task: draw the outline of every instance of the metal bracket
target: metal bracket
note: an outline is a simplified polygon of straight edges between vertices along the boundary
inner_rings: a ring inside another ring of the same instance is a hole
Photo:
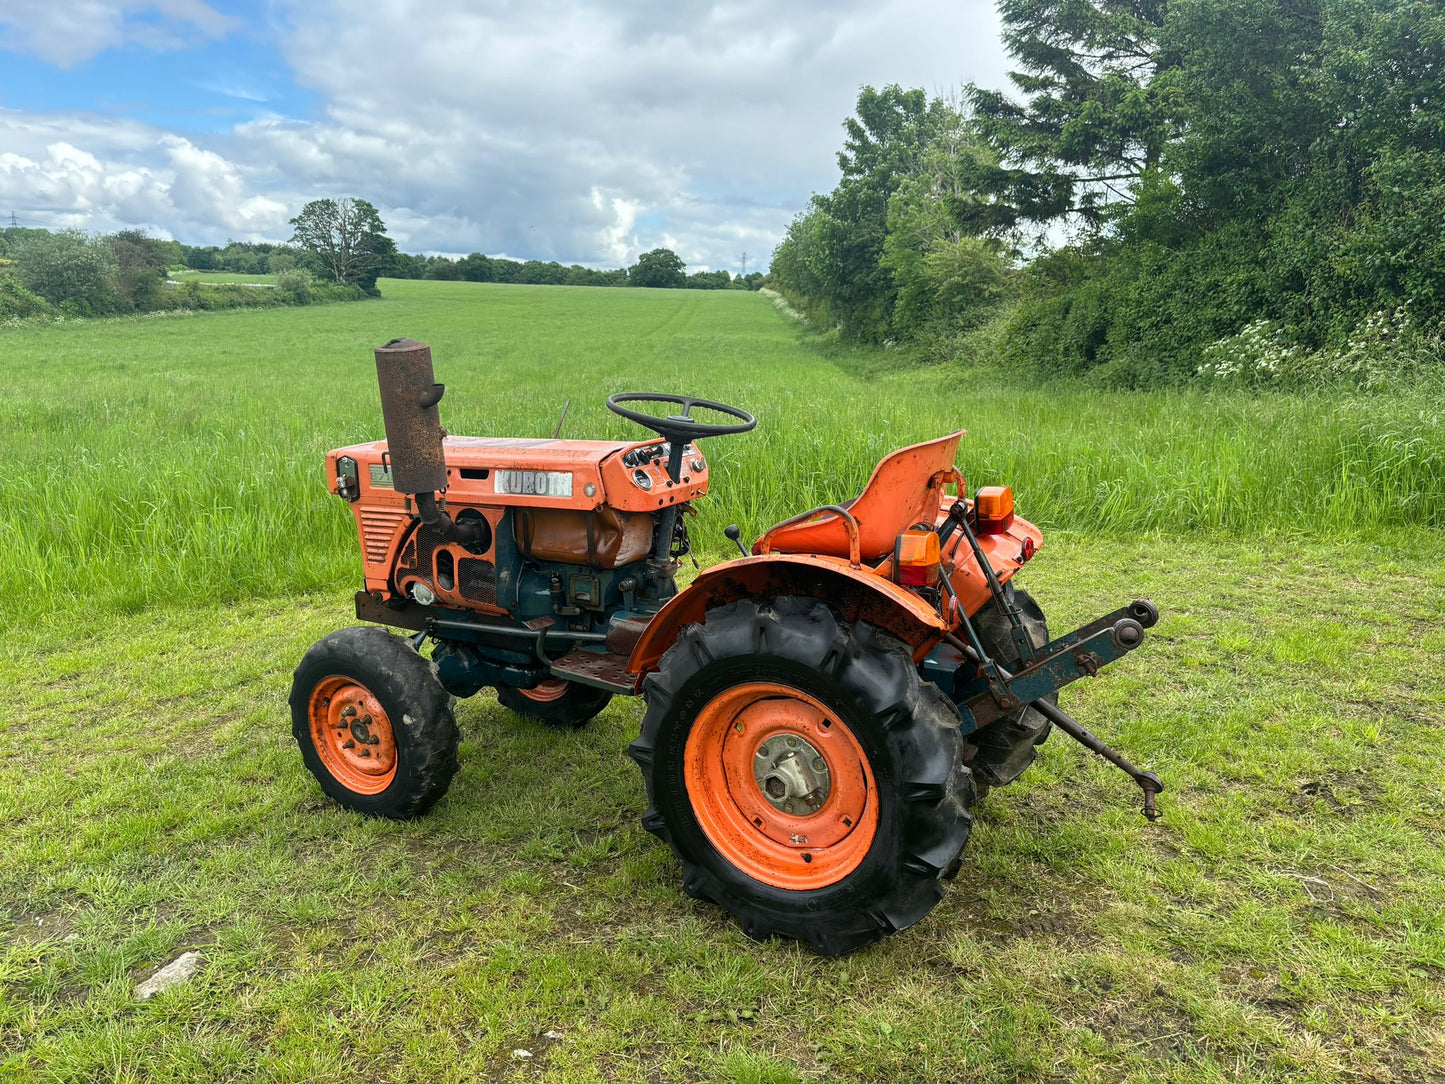
[[[1018,609],[1006,593],[967,520],[967,505],[961,497],[951,506],[945,523],[952,522],[962,531],[985,578],[996,604],[1010,625],[1011,636],[1017,646],[1020,661],[1027,663],[1034,658],[1035,649]]]

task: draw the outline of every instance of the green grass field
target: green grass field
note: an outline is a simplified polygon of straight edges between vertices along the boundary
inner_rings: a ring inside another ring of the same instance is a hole
[[[11,692],[0,736],[0,1078],[43,1081],[436,1080],[1416,1081],[1445,1079],[1445,799],[1445,667],[1445,421],[1429,396],[1344,398],[1148,395],[1008,387],[993,373],[917,368],[892,353],[822,353],[759,295],[384,282],[379,302],[0,329],[6,468],[0,475],[0,679]],[[688,390],[754,409],[759,431],[711,442],[714,490],[694,534],[718,558],[728,521],[753,534],[792,511],[854,492],[880,454],[901,443],[968,427],[961,462],[973,485],[1007,481],[1050,538],[1024,579],[1060,631],[1143,594],[1166,615],[1144,648],[1097,680],[1066,690],[1064,707],[1166,779],[1165,820],[1148,826],[1125,777],[1055,734],[1025,778],[984,801],[960,880],[928,920],[883,944],[837,961],[788,943],[753,944],[721,912],[683,897],[675,861],[640,825],[642,783],[622,750],[637,731],[641,704],[619,699],[587,730],[559,734],[513,716],[487,695],[459,704],[463,771],[432,815],[410,824],[366,822],[332,807],[299,764],[285,702],[292,667],[310,642],[346,622],[360,565],[350,517],[321,477],[326,448],[382,435],[370,348],[399,334],[432,342],[452,432],[547,434],[570,396],[569,436],[627,435],[601,401],[619,389]],[[197,980],[143,1004],[130,998],[134,983],[187,948],[206,957]]]

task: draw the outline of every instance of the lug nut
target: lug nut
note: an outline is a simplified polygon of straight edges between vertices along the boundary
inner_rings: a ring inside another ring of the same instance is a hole
[[[757,751],[757,757],[766,757],[769,753],[769,748],[767,744],[762,744]]]
[[[342,749],[350,749],[354,748],[356,744],[354,740],[348,740],[342,744]]]
[[[813,759],[812,766],[815,771],[822,772],[827,772],[827,764],[825,759],[820,756]]]

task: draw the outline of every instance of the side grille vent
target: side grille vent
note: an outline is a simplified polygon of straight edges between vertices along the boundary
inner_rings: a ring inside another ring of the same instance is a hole
[[[492,605],[496,604],[496,592],[495,569],[492,563],[476,559],[462,559],[459,563],[459,593],[468,601]]]
[[[362,539],[367,561],[373,563],[380,563],[385,561],[387,554],[400,526],[409,518],[404,511],[384,509],[363,509],[361,513]]]

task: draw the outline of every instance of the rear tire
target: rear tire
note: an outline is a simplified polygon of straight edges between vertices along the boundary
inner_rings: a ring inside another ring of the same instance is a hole
[[[420,656],[405,640],[377,627],[353,627],[334,632],[308,649],[294,673],[290,704],[293,716],[293,732],[306,765],[329,796],[348,809],[368,815],[404,820],[421,815],[442,797],[457,769],[459,736],[452,709],[454,698],[441,687],[432,664]]]
[[[1027,706],[997,720],[968,738],[978,751],[970,761],[982,797],[991,787],[1007,785],[1017,779],[1036,759],[1038,746],[1047,741],[1052,724],[1032,706]],[[991,656],[1012,672],[1019,668],[1020,654],[1007,619],[992,600],[972,618],[982,643]],[[1018,608],[1033,646],[1038,649],[1048,643],[1050,638],[1043,612],[1029,593],[1008,584],[1003,587]],[[1043,699],[1056,706],[1058,698],[1056,693]]]
[[[972,827],[973,777],[963,762],[958,711],[933,685],[922,682],[905,645],[869,625],[844,623],[822,601],[783,597],[770,605],[746,599],[709,611],[704,624],[686,627],[644,686],[647,708],[640,737],[628,749],[644,775],[650,804],[642,825],[669,844],[683,866],[683,890],[725,908],[756,940],[778,935],[804,940],[822,955],[847,953],[918,922],[938,903]]]
[[[533,689],[519,689],[501,685],[497,689],[498,701],[505,707],[517,713],[550,726],[562,728],[580,728],[602,711],[612,699],[611,692],[574,682],[552,679]]]

